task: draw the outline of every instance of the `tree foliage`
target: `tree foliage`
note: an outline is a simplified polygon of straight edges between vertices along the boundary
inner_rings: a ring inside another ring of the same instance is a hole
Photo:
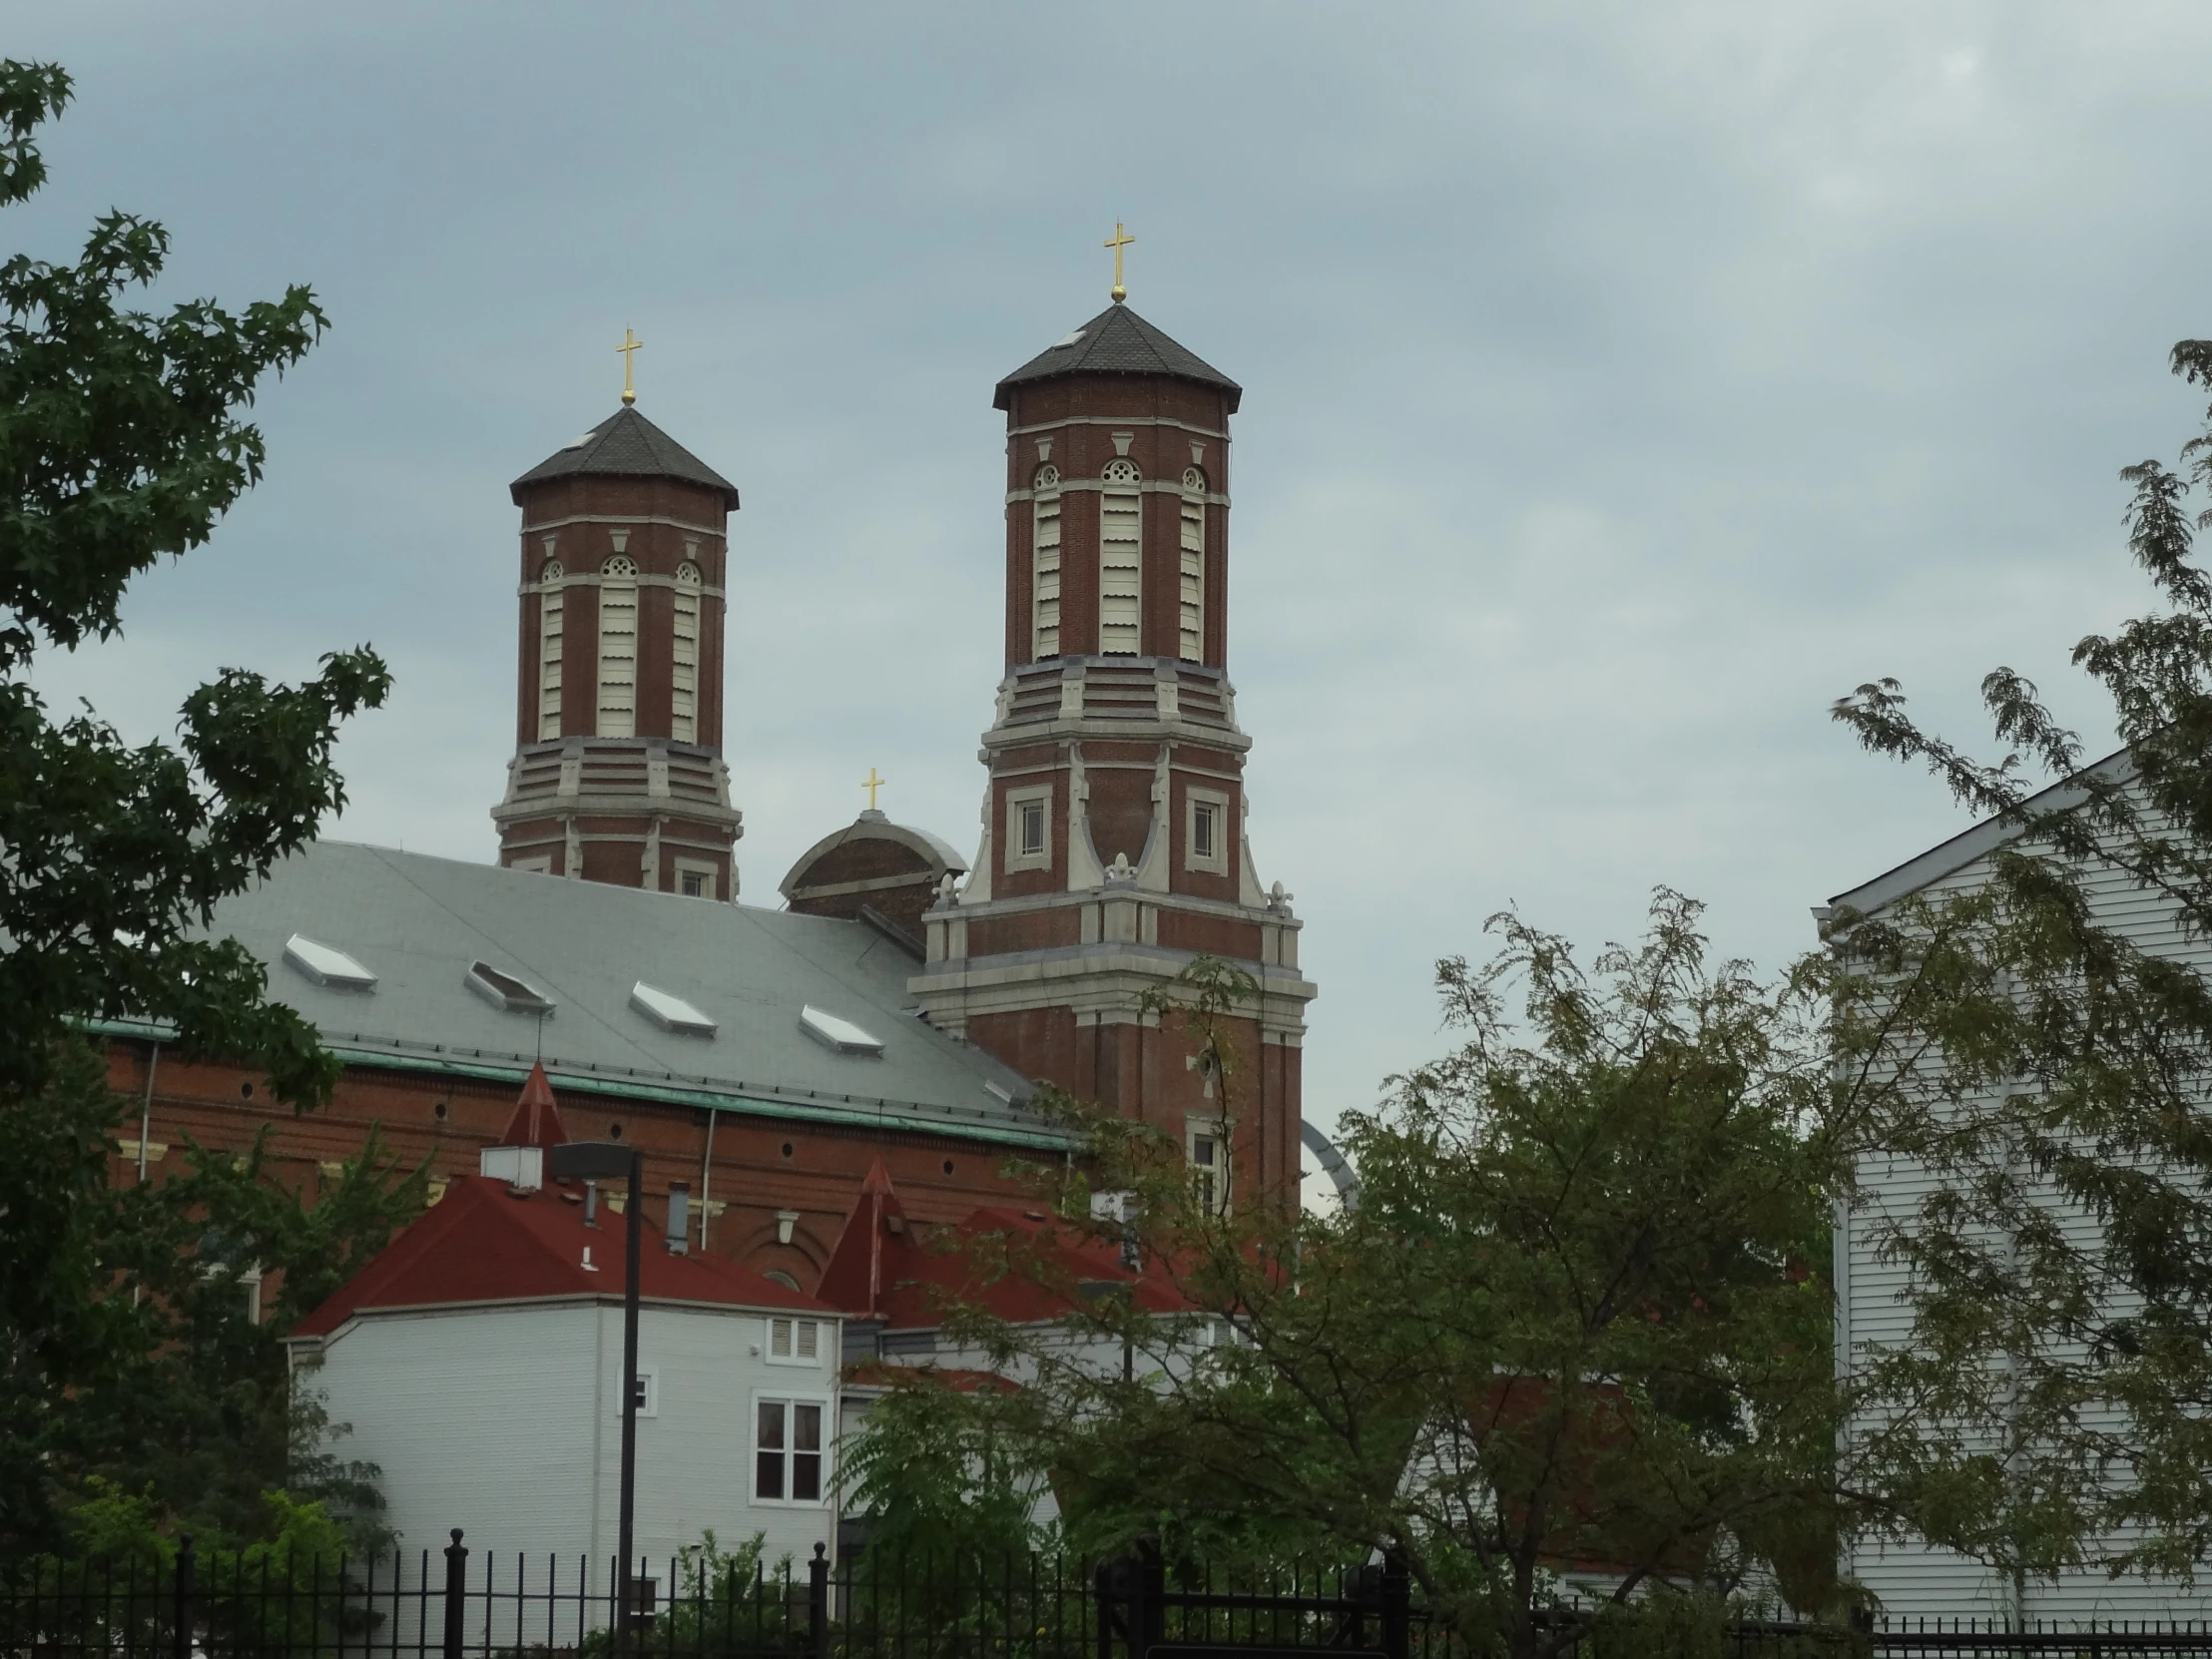
[[[2126,468],[2128,546],[2159,599],[2154,611],[2075,645],[2071,659],[2108,698],[2121,751],[2094,764],[2024,676],[2000,667],[1981,682],[1999,757],[1984,762],[1916,724],[1894,679],[1866,684],[1836,712],[1870,751],[1929,767],[1959,803],[1994,822],[2005,837],[1978,880],[1941,883],[1875,914],[1834,916],[1831,934],[1849,969],[1839,982],[1838,1045],[1846,1069],[1889,1083],[1881,1189],[1864,1194],[1862,1226],[1914,1285],[1914,1318],[1906,1339],[1858,1353],[1863,1380],[1919,1428],[1868,1433],[1906,1507],[1934,1534],[2027,1579],[2075,1565],[2194,1573],[2212,1543],[2212,988],[2202,971],[2212,920],[2212,580],[2194,559],[2194,535],[2212,516],[2191,511],[2212,483],[2212,423],[2172,469],[2153,459]],[[2212,388],[2212,341],[2182,341],[2171,364],[2190,384]]]
[[[158,223],[115,211],[97,220],[75,261],[55,264],[21,253],[0,262],[0,1540],[49,1540],[98,1475],[206,1528],[245,1536],[264,1523],[267,1486],[359,1485],[358,1472],[299,1463],[287,1447],[282,1357],[272,1330],[249,1323],[236,1273],[248,1264],[287,1270],[275,1289],[278,1315],[296,1315],[418,1199],[372,1146],[322,1209],[270,1186],[216,1158],[169,1187],[109,1189],[120,1109],[96,1053],[71,1034],[81,1022],[129,1018],[172,1030],[184,1052],[237,1059],[266,1072],[277,1097],[311,1105],[327,1097],[337,1066],[296,1012],[266,1000],[262,966],[237,942],[205,936],[214,908],[304,843],[344,797],[330,759],[339,721],[383,701],[389,676],[367,649],[325,657],[318,677],[293,687],[228,668],[184,701],[176,744],[129,745],[89,710],[57,721],[29,683],[35,654],[116,635],[127,584],[163,556],[190,552],[262,472],[266,442],[246,416],[265,377],[297,363],[326,323],[312,292],[301,286],[234,311],[205,298],[139,309],[161,277],[170,242]],[[47,179],[37,132],[69,102],[71,79],[58,66],[0,61],[0,208],[25,202]]]
[[[322,1183],[314,1200],[265,1167],[265,1139],[244,1155],[187,1148],[188,1173],[162,1183],[110,1185],[106,1178],[127,1104],[107,1089],[100,1055],[83,1042],[66,1045],[47,1091],[0,1115],[0,1155],[21,1150],[55,1179],[45,1208],[0,1212],[0,1242],[11,1261],[42,1264],[42,1271],[0,1275],[0,1548],[48,1547],[82,1529],[73,1516],[83,1503],[119,1491],[169,1526],[195,1531],[209,1545],[264,1537],[274,1490],[297,1502],[320,1502],[346,1522],[356,1546],[379,1537],[375,1469],[339,1456],[307,1374],[294,1385],[281,1336],[423,1209],[428,1166],[403,1173],[375,1136]],[[251,1282],[264,1287],[257,1320]]]
[[[1818,965],[1773,985],[1708,957],[1695,903],[1660,892],[1644,938],[1580,966],[1566,943],[1509,915],[1493,920],[1502,944],[1488,965],[1441,964],[1445,1012],[1465,1040],[1437,1063],[1398,1078],[1381,1108],[1351,1118],[1348,1141],[1363,1176],[1358,1206],[1321,1220],[1252,1196],[1223,1213],[1195,1195],[1180,1147],[1143,1125],[1091,1116],[1092,1175],[1040,1174],[1067,1228],[1089,1226],[1089,1182],[1135,1193],[1134,1241],[1151,1276],[1183,1296],[1189,1315],[1148,1315],[1135,1297],[1061,1285],[1074,1312],[1064,1330],[1008,1327],[970,1309],[952,1323],[1023,1386],[967,1404],[1054,1483],[1072,1540],[1094,1550],[1154,1536],[1174,1555],[1403,1552],[1430,1602],[1466,1636],[1527,1656],[1571,1639],[1537,1617],[1581,1566],[1587,1592],[1631,1611],[1683,1590],[1750,1599],[1780,1584],[1801,1610],[1833,1603],[1836,1529],[1853,1503],[1833,1459],[1842,1406],[1834,1383],[1826,1252],[1828,1206],[1847,1135],[1819,1038],[1827,985]],[[1236,1137],[1237,1075],[1227,1022],[1242,994],[1233,971],[1205,963],[1177,994]],[[1008,1243],[1001,1271],[1039,1270]],[[1129,1376],[1097,1360],[1125,1344]]]

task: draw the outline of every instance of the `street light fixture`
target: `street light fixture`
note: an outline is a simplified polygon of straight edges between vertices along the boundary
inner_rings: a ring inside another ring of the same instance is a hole
[[[611,1142],[580,1142],[553,1146],[545,1152],[549,1179],[600,1181],[620,1179],[626,1182],[625,1222],[626,1226],[622,1422],[619,1498],[617,1595],[615,1641],[615,1659],[627,1659],[633,1619],[633,1570],[640,1294],[640,1264],[642,1253],[642,1154],[635,1148]]]

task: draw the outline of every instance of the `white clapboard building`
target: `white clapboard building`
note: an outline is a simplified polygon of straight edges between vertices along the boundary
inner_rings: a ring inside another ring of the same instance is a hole
[[[1884,1612],[1895,1617],[1971,1617],[2008,1623],[2203,1620],[2209,1611],[2206,1593],[2163,1580],[2131,1576],[2114,1579],[2101,1570],[2076,1571],[2052,1580],[2013,1581],[2008,1573],[1923,1541],[1871,1541],[1850,1550],[1842,1566],[1881,1599]],[[1847,1371],[1870,1354],[1908,1341],[1913,1320],[1908,1268],[1879,1259],[1878,1233],[1891,1218],[1910,1224],[1933,1187],[1926,1173],[1904,1158],[1882,1157],[1861,1165],[1857,1209],[1839,1209],[1834,1239],[1838,1365]],[[1993,855],[2021,833],[2013,825],[1988,820],[1834,899],[1816,916],[1847,908],[1873,917],[1917,894],[1934,901],[1974,890],[1989,879]],[[2189,961],[2201,971],[2212,970],[2212,950],[2181,932],[2169,904],[2115,867],[2090,870],[2088,882],[2100,921],[2151,954]],[[2070,791],[2061,785],[2035,798],[2029,807],[2042,815],[2065,808]],[[2124,751],[2099,762],[2093,771],[2121,781],[2132,775],[2130,759]],[[2094,1223],[2076,1216],[2074,1226],[2093,1227]]]
[[[619,1194],[544,1180],[544,1147],[563,1138],[543,1072],[533,1074],[504,1144],[483,1149],[481,1173],[449,1181],[436,1203],[288,1337],[294,1368],[323,1399],[341,1455],[373,1461],[403,1553],[437,1551],[458,1526],[478,1555],[562,1560],[564,1581],[585,1566],[601,1592],[617,1551],[626,1227]],[[726,1548],[762,1533],[770,1564],[788,1554],[798,1566],[833,1539],[833,1447],[842,1323],[834,1309],[727,1259],[689,1252],[681,1220],[668,1232],[643,1224],[635,1552],[661,1566],[712,1529]]]

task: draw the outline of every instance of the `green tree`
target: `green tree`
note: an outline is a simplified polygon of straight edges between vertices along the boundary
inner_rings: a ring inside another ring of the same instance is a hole
[[[131,305],[163,273],[168,233],[146,219],[113,212],[98,220],[74,263],[52,264],[21,253],[0,264],[0,1229],[8,1265],[0,1287],[0,1539],[52,1534],[55,1469],[88,1466],[106,1429],[90,1401],[144,1387],[166,1319],[190,1316],[149,1293],[165,1271],[155,1259],[181,1225],[151,1201],[106,1191],[117,1117],[94,1055],[69,1038],[75,1022],[125,1016],[167,1023],[185,1051],[241,1059],[267,1072],[278,1096],[307,1106],[325,1099],[337,1069],[302,1018],[268,999],[262,967],[237,943],[204,934],[215,905],[307,841],[344,797],[330,758],[339,721],[383,701],[389,676],[367,649],[325,657],[319,677],[294,687],[230,668],[185,700],[176,744],[129,745],[89,711],[57,722],[28,682],[34,655],[116,635],[125,586],[160,557],[193,550],[263,469],[264,437],[244,416],[263,377],[298,361],[325,324],[305,287],[234,312],[201,298],[155,313]],[[70,78],[57,66],[0,61],[0,208],[25,201],[47,176],[35,134],[68,103]]]
[[[1073,1540],[1096,1550],[1150,1535],[1175,1558],[1400,1549],[1431,1604],[1468,1639],[1523,1657],[1558,1651],[1573,1638],[1541,1617],[1577,1563],[1621,1617],[1643,1616],[1681,1591],[1748,1605],[1773,1581],[1804,1611],[1835,1603],[1836,1536],[1857,1503],[1834,1461],[1840,1419],[1824,1262],[1838,1157],[1851,1138],[1821,1039],[1827,984],[1822,963],[1770,985],[1736,963],[1710,964],[1693,902],[1662,891],[1641,942],[1604,951],[1586,974],[1563,941],[1502,915],[1502,949],[1484,968],[1442,963],[1444,1006],[1466,1041],[1439,1062],[1399,1078],[1382,1108],[1353,1118],[1347,1139],[1363,1176],[1358,1205],[1326,1221],[1241,1199],[1226,1213],[1193,1188],[1179,1148],[1145,1126],[1094,1117],[1090,1176],[1040,1172],[1070,1229],[1088,1225],[1090,1184],[1136,1195],[1132,1238],[1154,1282],[1177,1289],[1191,1313],[1147,1314],[1139,1297],[1060,1285],[1075,1310],[1063,1331],[1010,1328],[969,1309],[956,1322],[1022,1387],[968,1398],[968,1409],[1053,1477]],[[1220,964],[1203,964],[1171,995],[1214,1075],[1234,1137],[1237,1074],[1228,1020],[1249,992]],[[999,1271],[1038,1272],[1046,1262],[1005,1241]],[[1123,1346],[1128,1369],[1099,1362]]]
[[[2076,644],[2071,659],[2108,698],[2120,752],[2094,764],[2021,674],[2000,667],[1981,682],[1999,756],[1984,763],[1915,723],[1896,680],[1868,683],[1836,710],[1869,751],[1929,767],[1959,803],[2011,830],[1977,880],[1944,882],[1870,915],[1839,914],[1830,927],[1840,961],[1836,1037],[1843,1069],[1889,1082],[1881,1147],[1896,1176],[1860,1224],[1916,1287],[1910,1338],[1856,1358],[1884,1412],[1909,1411],[1911,1431],[1872,1416],[1864,1442],[1916,1524],[2025,1580],[2073,1566],[2195,1574],[2212,1546],[2212,993],[2203,969],[2212,920],[2212,581],[2193,556],[2212,470],[2212,423],[2171,468],[2154,459],[2126,468],[2128,548],[2158,596],[2152,612]],[[2212,341],[2180,342],[2171,367],[2193,385],[2212,388]]]
[[[0,1327],[0,1547],[51,1547],[79,1524],[71,1518],[87,1499],[118,1490],[211,1545],[261,1538],[274,1492],[321,1504],[346,1524],[356,1549],[378,1541],[381,1504],[373,1467],[340,1456],[307,1373],[293,1381],[280,1340],[287,1331],[423,1209],[427,1166],[403,1173],[373,1133],[312,1201],[266,1170],[261,1142],[243,1157],[188,1148],[190,1172],[166,1183],[109,1187],[105,1175],[126,1104],[106,1088],[102,1058],[88,1042],[65,1043],[38,1109],[0,1113],[0,1155],[16,1152],[47,1179],[24,1184],[44,1205],[0,1214],[0,1248],[80,1294],[50,1296],[44,1328]],[[263,1288],[258,1320],[248,1276],[259,1274]]]

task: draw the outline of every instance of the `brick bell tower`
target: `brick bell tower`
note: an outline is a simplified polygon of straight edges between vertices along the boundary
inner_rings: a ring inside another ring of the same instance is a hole
[[[510,495],[521,511],[517,739],[504,799],[492,811],[504,866],[724,900],[737,897],[734,843],[743,832],[721,754],[728,515],[740,506],[737,489],[640,414],[627,384],[621,409],[514,481]]]
[[[1267,1193],[1296,1203],[1300,1176],[1302,1014],[1317,990],[1298,971],[1299,922],[1280,883],[1264,888],[1250,859],[1243,772],[1250,741],[1237,724],[1228,660],[1230,422],[1242,388],[1120,302],[1000,381],[993,404],[1007,414],[1005,674],[980,757],[989,774],[979,854],[963,891],[946,882],[925,918],[926,962],[910,986],[932,1020],[1033,1076],[1157,1126],[1184,1145],[1201,1186],[1229,1199]],[[1234,961],[1256,978],[1260,994],[1234,1026],[1243,1067],[1231,1093],[1232,1121],[1181,1033],[1142,1013],[1139,1000],[1204,952]]]

